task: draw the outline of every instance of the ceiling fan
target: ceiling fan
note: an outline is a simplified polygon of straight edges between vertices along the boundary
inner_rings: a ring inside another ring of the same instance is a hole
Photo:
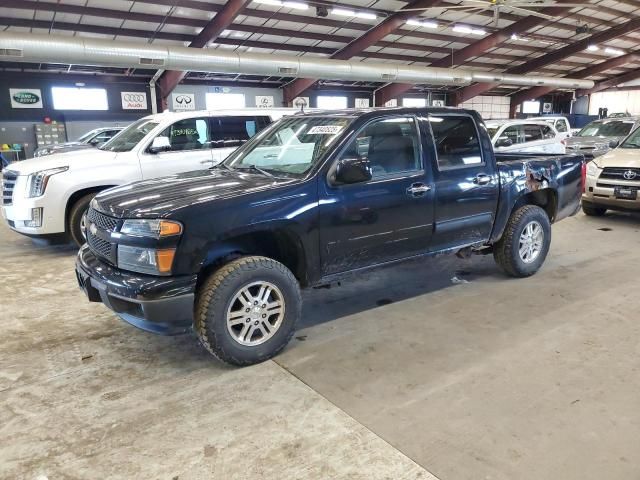
[[[542,13],[531,8],[553,8],[584,7],[585,3],[559,3],[552,0],[462,0],[460,4],[453,4],[445,6],[438,6],[419,8],[406,8],[398,10],[400,12],[409,12],[413,11],[420,12],[435,11],[459,10],[471,14],[486,10],[492,10],[494,15],[494,19],[496,26],[502,11],[511,11],[516,13],[535,16],[555,21],[557,17]]]

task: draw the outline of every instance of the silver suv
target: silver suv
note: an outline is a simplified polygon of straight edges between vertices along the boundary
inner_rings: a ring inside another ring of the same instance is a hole
[[[584,154],[587,160],[589,160],[603,155],[609,151],[611,142],[620,142],[640,125],[640,117],[622,117],[618,118],[608,118],[594,121],[588,124],[574,136],[566,139],[566,145],[567,153],[579,153]]]

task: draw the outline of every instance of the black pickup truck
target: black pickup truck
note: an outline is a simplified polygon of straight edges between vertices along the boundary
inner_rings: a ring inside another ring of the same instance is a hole
[[[301,114],[285,118],[257,135],[214,169],[134,183],[105,191],[93,199],[86,221],[87,244],[80,249],[75,267],[79,284],[91,301],[102,302],[129,323],[154,333],[173,334],[194,330],[205,347],[223,361],[242,366],[259,362],[276,355],[289,342],[301,313],[300,288],[327,284],[346,274],[411,258],[445,252],[490,252],[507,275],[525,277],[534,274],[544,262],[550,247],[552,223],[578,212],[584,181],[584,158],[578,155],[547,156],[495,154],[482,120],[476,112],[458,109],[399,108]]]

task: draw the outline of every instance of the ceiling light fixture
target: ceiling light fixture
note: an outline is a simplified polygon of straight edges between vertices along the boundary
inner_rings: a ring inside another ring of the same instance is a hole
[[[528,42],[529,40],[529,39],[521,37],[514,33],[514,34],[511,35],[511,40],[517,41]]]
[[[470,34],[477,35],[485,35],[486,31],[482,29],[478,29],[470,27],[471,26],[461,25],[456,25],[453,27],[453,31],[460,33]]]
[[[350,17],[354,17],[366,19],[375,19],[377,18],[376,14],[370,12],[356,11],[348,9],[340,8],[333,8],[331,11],[332,14],[340,16]]]
[[[254,0],[255,3],[263,4],[272,6],[283,7],[301,10],[305,10],[310,7],[306,4],[301,2],[284,0]]]
[[[410,19],[405,22],[409,25],[421,27],[426,28],[438,28],[439,24],[438,23],[433,21],[425,20]]]
[[[598,51],[599,49],[600,48],[596,45],[589,45],[587,49],[589,51]]]
[[[622,50],[614,48],[608,47],[603,51],[607,54],[612,55],[622,55],[626,53]]]

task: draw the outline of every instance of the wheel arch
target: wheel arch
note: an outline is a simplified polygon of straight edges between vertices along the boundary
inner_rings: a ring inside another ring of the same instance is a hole
[[[106,185],[94,186],[81,189],[76,191],[71,194],[67,200],[65,208],[65,232],[69,234],[69,217],[71,210],[75,204],[78,200],[86,195],[91,194],[96,194],[104,190],[117,186],[118,185]]]

